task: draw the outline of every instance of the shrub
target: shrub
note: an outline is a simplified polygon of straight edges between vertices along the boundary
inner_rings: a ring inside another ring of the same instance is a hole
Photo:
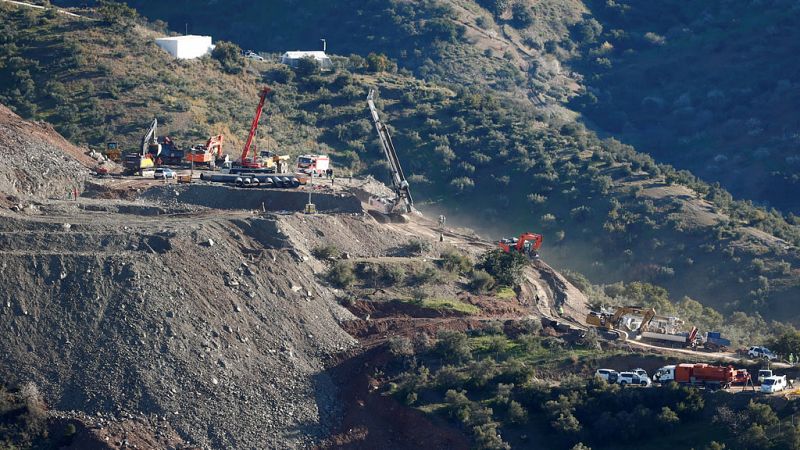
[[[422,285],[427,284],[433,282],[438,279],[439,274],[436,268],[428,264],[416,268],[413,273],[409,278],[409,283],[413,285]]]
[[[113,24],[119,24],[130,23],[138,18],[138,14],[136,10],[123,3],[107,0],[100,0],[97,11],[100,16],[106,23]]]
[[[666,428],[669,429],[676,425],[680,420],[677,414],[668,407],[664,406],[659,414],[658,413],[657,419],[659,423]]]
[[[440,255],[441,259],[440,263],[444,269],[450,272],[460,273],[467,272],[472,266],[470,259],[454,248],[450,248],[443,251]]]
[[[573,415],[569,413],[561,413],[550,425],[558,432],[564,434],[571,434],[579,432],[582,428],[580,423],[577,418]]]
[[[435,374],[435,384],[441,389],[462,389],[464,386],[467,379],[466,375],[461,373],[456,367],[449,365],[445,365]]]
[[[483,270],[472,270],[472,278],[470,282],[470,289],[477,293],[484,293],[490,290],[495,284],[495,280],[490,274]]]
[[[327,277],[328,281],[335,286],[341,288],[345,288],[351,285],[355,280],[352,268],[349,264],[342,262],[337,262],[328,270]]]
[[[315,258],[323,260],[335,258],[339,255],[339,250],[336,246],[328,244],[329,245],[322,245],[312,248],[312,254]]]
[[[522,254],[515,252],[506,253],[499,249],[484,253],[481,261],[477,267],[486,271],[495,279],[498,284],[508,286],[516,286],[521,275],[523,267],[528,263],[527,258]]]
[[[295,68],[294,69],[297,76],[301,78],[307,79],[310,77],[319,73],[320,69],[318,62],[313,57],[310,56],[299,59]]]
[[[437,335],[437,339],[436,350],[442,358],[449,361],[460,362],[469,361],[472,357],[472,353],[466,335],[462,332],[446,330],[442,330]]]
[[[264,77],[266,81],[270,81],[278,83],[285,84],[291,83],[294,78],[295,74],[290,68],[284,65],[282,65],[273,69],[267,73]]]
[[[380,280],[384,286],[394,286],[401,283],[405,278],[406,274],[404,269],[400,266],[396,265],[387,265],[381,266],[380,273]]]
[[[226,41],[219,41],[212,52],[211,56],[220,62],[225,72],[233,74],[239,73],[242,71],[243,59],[241,55],[241,49],[234,43]]]
[[[510,423],[518,425],[524,424],[528,419],[528,414],[524,407],[517,401],[511,400],[508,405],[508,408],[506,413],[507,419]]]
[[[527,28],[533,24],[533,16],[529,7],[523,2],[520,1],[513,4],[512,9],[512,21],[513,25],[517,28]]]
[[[383,54],[369,53],[366,59],[367,67],[369,71],[374,73],[383,72],[387,71],[392,65],[391,61],[389,60],[387,56]]]
[[[432,246],[430,242],[418,239],[412,240],[404,246],[404,251],[411,255],[422,255],[430,251]]]
[[[389,350],[392,355],[397,357],[400,356],[414,356],[414,346],[409,338],[401,336],[397,337],[393,337],[389,339],[388,344]]]

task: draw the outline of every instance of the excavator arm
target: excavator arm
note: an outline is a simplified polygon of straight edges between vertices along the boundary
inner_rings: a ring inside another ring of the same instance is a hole
[[[218,158],[222,158],[222,152],[224,137],[223,135],[217,135],[209,138],[206,144],[206,148],[210,153]]]
[[[395,194],[395,204],[404,203],[406,212],[410,213],[413,208],[413,200],[411,196],[408,182],[405,177],[387,127],[379,118],[373,99],[374,95],[374,91],[370,89],[367,99],[373,121],[379,136],[382,147],[389,164],[390,169],[392,173],[392,181]]]
[[[527,250],[528,253],[532,253],[538,251],[542,244],[543,239],[542,235],[537,234],[529,232],[526,232],[520,236],[517,245],[517,250],[521,252],[525,252]]]
[[[150,146],[158,146],[157,131],[157,126],[158,124],[157,119],[154,119],[150,127],[144,136],[142,137],[140,149],[140,155],[144,156],[150,153]],[[157,156],[160,151],[156,151],[155,156]]]

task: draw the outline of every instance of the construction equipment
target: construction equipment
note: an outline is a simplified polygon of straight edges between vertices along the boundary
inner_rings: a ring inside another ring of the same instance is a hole
[[[158,138],[158,142],[161,147],[161,154],[157,157],[156,162],[159,166],[163,164],[170,165],[180,165],[183,161],[186,152],[178,147],[172,139],[168,136],[163,136]]]
[[[642,320],[640,325],[636,327],[636,331],[641,331],[646,329],[651,321],[656,315],[656,311],[652,308],[647,308],[636,306],[620,306],[612,313],[591,311],[586,318],[586,323],[600,328],[604,328],[608,330],[615,330],[620,326],[620,322],[624,315],[634,315],[641,316]]]
[[[524,255],[532,259],[538,258],[538,251],[542,244],[543,239],[543,235],[527,232],[522,234],[517,238],[506,238],[502,239],[498,242],[498,246],[506,253],[516,252]]]
[[[142,138],[139,151],[125,156],[124,165],[126,174],[141,173],[142,170],[154,167],[155,161],[161,153],[161,146],[158,142],[157,137],[157,119],[154,119],[149,129]]]
[[[389,132],[386,126],[380,120],[373,100],[374,96],[374,90],[370,90],[367,99],[368,104],[374,124],[378,133],[383,150],[388,161],[391,172],[392,180],[392,185],[395,192],[395,196],[387,205],[388,213],[394,213],[401,211],[407,213],[413,212],[413,200],[410,193],[409,184],[403,172]]]
[[[660,341],[668,342],[673,344],[677,344],[683,347],[696,347],[698,343],[698,328],[693,326],[689,332],[666,333],[647,331],[641,331],[638,337],[642,338]]]
[[[103,153],[107,159],[117,163],[121,162],[121,152],[117,142],[106,142],[106,149]]]
[[[278,155],[268,150],[261,150],[259,154],[263,168],[268,169],[268,172],[275,173],[288,173],[289,167],[288,161],[290,157],[289,155]]]
[[[736,369],[731,366],[725,367],[700,363],[696,364],[683,364],[664,366],[657,371],[653,377],[653,380],[662,384],[673,382],[688,385],[702,386],[710,388],[727,388],[734,384],[752,384],[752,380],[750,374],[744,369]]]
[[[330,158],[326,155],[315,155],[308,154],[304,155],[300,155],[297,160],[297,172],[307,174],[311,176],[324,176],[329,168],[330,166]]]
[[[255,169],[262,168],[262,164],[259,157],[255,153],[251,156],[249,156],[254,137],[257,131],[260,119],[266,99],[266,97],[271,91],[271,89],[265,86],[260,93],[260,98],[250,129],[248,137],[246,141],[241,155],[238,161],[238,165],[244,168],[251,168]]]
[[[715,351],[726,351],[731,344],[730,340],[723,337],[720,332],[715,332],[711,331],[706,333],[703,339],[703,347],[708,350]]]
[[[198,166],[206,166],[212,170],[215,169],[217,164],[224,164],[228,157],[222,153],[222,148],[224,139],[224,135],[217,135],[209,138],[207,142],[203,145],[194,145],[186,154],[186,161]]]

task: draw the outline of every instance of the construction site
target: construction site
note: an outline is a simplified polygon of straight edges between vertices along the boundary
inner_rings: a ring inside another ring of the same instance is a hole
[[[464,439],[378,392],[371,370],[381,365],[381,349],[390,337],[435,337],[440,330],[474,330],[499,322],[508,325],[539,320],[549,334],[577,340],[597,328],[604,345],[629,349],[631,362],[658,355],[691,361],[737,361],[741,359],[718,333],[689,327],[678,318],[658,316],[654,310],[637,307],[591,312],[585,295],[538,256],[542,236],[531,232],[493,242],[469,230],[447,225],[445,217],[427,218],[415,204],[388,131],[369,93],[367,105],[389,168],[390,187],[374,180],[342,176],[326,155],[301,155],[293,164],[286,155],[258,152],[253,143],[269,88],[262,90],[243,152],[233,157],[223,151],[224,136],[212,136],[205,144],[182,149],[168,137],[158,137],[157,118],[145,132],[139,150],[124,152],[111,142],[102,155],[75,147],[46,126],[29,123],[0,106],[0,138],[33,164],[0,168],[0,186],[8,194],[0,200],[0,303],[0,326],[8,332],[0,342],[2,373],[15,374],[10,382],[34,382],[55,419],[77,424],[81,444],[111,448],[301,448],[315,445],[372,448],[415,430],[403,449],[417,446],[467,448]],[[401,267],[406,275],[436,270],[443,254],[454,251],[474,260],[492,249],[524,255],[526,262],[518,288],[503,296],[471,292],[459,275],[425,286],[425,301],[404,301],[407,295],[388,286],[349,291],[326,280],[331,265],[341,260],[364,272],[382,266]],[[323,255],[323,248],[335,248],[337,252]]]

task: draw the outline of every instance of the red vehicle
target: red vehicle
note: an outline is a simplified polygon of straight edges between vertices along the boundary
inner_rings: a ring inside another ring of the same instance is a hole
[[[538,257],[538,251],[542,244],[543,239],[542,235],[528,232],[522,234],[517,238],[505,238],[498,242],[498,246],[506,253],[517,252],[531,258],[535,258]]]
[[[192,147],[186,154],[186,161],[193,163],[197,165],[207,166],[213,170],[217,164],[225,161],[225,155],[223,155],[222,150],[224,135],[217,135],[209,138],[205,145],[197,145]]]
[[[751,375],[744,369],[736,369],[731,366],[715,366],[703,363],[691,364],[684,363],[672,366],[665,366],[658,370],[654,376],[654,380],[663,384],[669,382],[676,382],[682,384],[705,386],[712,388],[727,388],[734,384],[746,384],[751,382]]]

